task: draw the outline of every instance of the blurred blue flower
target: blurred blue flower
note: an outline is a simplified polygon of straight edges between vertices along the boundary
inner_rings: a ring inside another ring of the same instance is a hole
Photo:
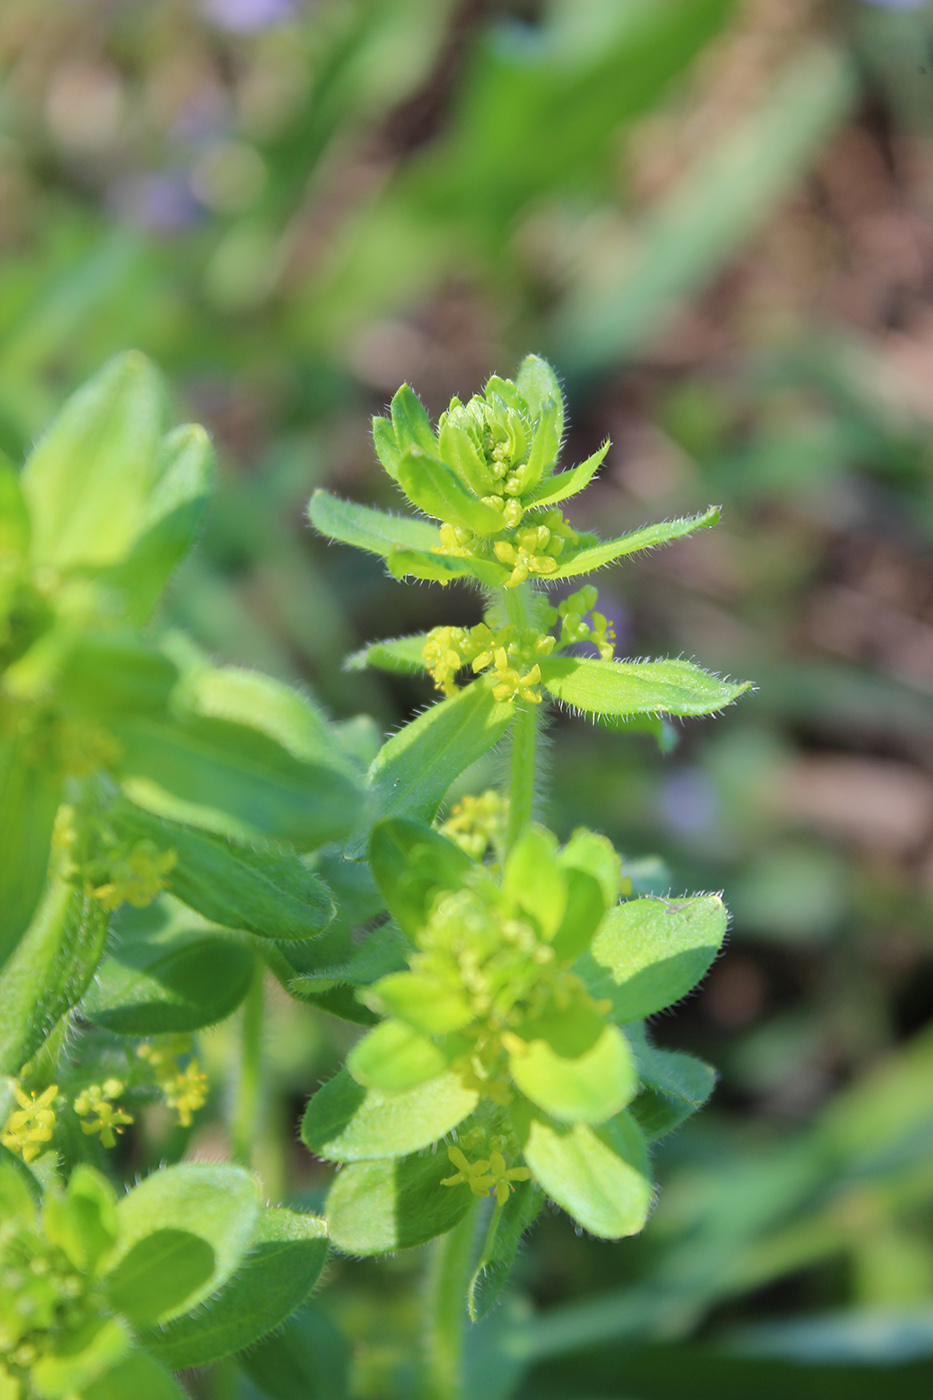
[[[296,8],[295,0],[202,0],[202,9],[207,19],[221,28],[240,33],[256,32],[283,23],[292,17]]]
[[[689,839],[709,832],[717,823],[719,812],[718,796],[711,779],[701,769],[683,767],[671,773],[662,786],[657,801],[658,814],[668,830],[682,838]]]
[[[189,227],[203,217],[203,209],[192,192],[187,174],[182,172],[163,172],[130,176],[111,187],[109,198],[118,215],[136,226],[157,233],[174,233]]]

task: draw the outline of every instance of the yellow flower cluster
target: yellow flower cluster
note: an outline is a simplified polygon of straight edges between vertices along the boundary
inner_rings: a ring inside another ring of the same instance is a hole
[[[121,1079],[109,1078],[101,1084],[93,1084],[84,1089],[74,1100],[74,1110],[82,1120],[81,1130],[87,1135],[99,1134],[104,1147],[111,1148],[116,1145],[116,1139],[125,1126],[133,1123],[134,1118],[112,1102],[123,1093],[125,1087]]]
[[[12,1082],[12,1090],[19,1107],[10,1114],[0,1136],[0,1144],[21,1156],[26,1163],[30,1163],[44,1150],[44,1146],[51,1140],[56,1122],[56,1113],[53,1105],[58,1093],[58,1085],[51,1085],[40,1094],[24,1091],[18,1083]]]
[[[492,693],[499,702],[520,698],[532,703],[541,703],[539,661],[550,654],[556,644],[556,638],[535,628],[521,629],[510,623],[494,631],[484,622],[471,628],[439,627],[429,633],[423,649],[424,661],[437,686],[449,698],[457,692],[456,677],[459,670],[468,665],[475,674],[491,669],[497,678]]]
[[[586,585],[559,604],[557,611],[561,621],[561,646],[588,641],[596,646],[602,660],[611,660],[614,654],[615,632],[612,624],[603,614],[593,611],[599,596],[593,585]],[[584,618],[591,613],[591,622],[587,623]]]
[[[191,1053],[192,1043],[188,1036],[172,1036],[160,1045],[144,1044],[137,1048],[137,1056],[149,1066],[168,1106],[176,1111],[181,1125],[187,1127],[191,1125],[193,1114],[202,1107],[206,1100],[208,1088],[208,1079],[193,1056],[183,1069],[179,1063],[180,1058]]]
[[[513,588],[526,581],[530,576],[547,577],[558,570],[561,556],[568,546],[576,550],[582,539],[558,509],[552,508],[534,516],[531,523],[522,525],[523,508],[519,502],[483,497],[483,502],[503,507],[507,537],[491,542],[495,558],[513,570],[503,586]],[[440,529],[441,543],[433,548],[435,553],[457,557],[488,557],[489,540],[464,527],[442,522]]]
[[[471,1163],[463,1151],[457,1146],[449,1146],[448,1155],[451,1162],[458,1170],[455,1174],[442,1180],[441,1184],[450,1187],[467,1184],[474,1195],[481,1198],[493,1193],[500,1209],[505,1205],[513,1188],[512,1182],[529,1180],[532,1174],[527,1167],[508,1167],[502,1151],[498,1147],[491,1150],[488,1157],[476,1160]]]
[[[508,817],[508,800],[495,790],[491,789],[479,795],[467,795],[452,808],[448,818],[438,828],[441,834],[454,842],[476,861],[481,862],[490,848],[499,853],[505,841]]]
[[[152,903],[162,891],[169,887],[169,877],[177,862],[177,852],[171,849],[162,851],[149,839],[138,840],[128,851],[119,854],[111,860],[108,879],[96,887],[89,882],[87,893],[102,903],[108,911],[116,910],[125,901],[134,907],[143,908]]]

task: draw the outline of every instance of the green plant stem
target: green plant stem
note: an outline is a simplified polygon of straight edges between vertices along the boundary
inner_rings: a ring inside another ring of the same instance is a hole
[[[426,1400],[460,1400],[463,1388],[463,1345],[466,1326],[466,1285],[472,1261],[475,1211],[472,1204],[462,1221],[451,1231],[438,1241],[434,1252],[429,1280],[430,1300],[426,1346]]]
[[[262,1068],[262,1044],[264,1017],[264,963],[257,957],[253,978],[242,1009],[239,1076],[232,1122],[233,1152],[236,1161],[247,1166],[252,1164],[258,1125],[261,1096]]]
[[[511,749],[507,843],[510,850],[533,817],[536,774],[536,741],[539,705],[518,700],[511,732]],[[535,614],[535,594],[533,584],[526,583],[507,592],[506,599],[509,621],[521,630],[533,625]]]

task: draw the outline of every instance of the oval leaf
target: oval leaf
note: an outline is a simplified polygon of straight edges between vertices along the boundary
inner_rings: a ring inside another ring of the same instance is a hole
[[[576,1057],[564,1056],[545,1039],[530,1040],[524,1049],[511,1051],[509,1058],[510,1071],[517,1086],[529,1099],[557,1119],[569,1122],[601,1123],[612,1117],[629,1103],[636,1091],[637,1085],[634,1062],[628,1043],[617,1026],[607,1025],[592,1045]]]
[[[441,1185],[455,1171],[443,1150],[435,1153],[414,1154],[394,1160],[366,1161],[347,1166],[337,1175],[328,1195],[325,1213],[332,1242],[346,1254],[369,1256],[419,1245],[453,1228],[466,1213],[473,1199],[469,1187]]]
[[[727,929],[728,915],[719,895],[706,895],[673,900],[650,897],[624,902],[610,911],[587,952],[575,965],[595,999],[606,998],[612,1003],[612,1018],[622,1024],[642,1019],[678,1001],[702,979],[720,949]]]
[[[307,1108],[301,1128],[302,1140],[311,1151],[325,1160],[348,1162],[403,1156],[420,1150],[441,1138],[474,1110],[478,1096],[474,1091],[465,1089],[457,1075],[447,1073],[405,1092],[389,1094],[359,1085],[345,1069],[313,1096]]]
[[[633,663],[582,658],[558,657],[541,663],[543,685],[548,692],[570,707],[599,716],[622,717],[648,712],[684,716],[706,715],[720,710],[750,688],[752,682],[732,683],[704,671],[687,661],[673,660]]]
[[[596,1129],[586,1124],[557,1124],[529,1105],[518,1104],[512,1113],[522,1146],[525,1161],[544,1190],[584,1228],[600,1238],[618,1239],[642,1230],[650,1210],[653,1192],[644,1139],[632,1117],[624,1112]]]

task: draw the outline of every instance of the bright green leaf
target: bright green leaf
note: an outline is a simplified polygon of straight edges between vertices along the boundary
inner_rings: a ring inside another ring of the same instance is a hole
[[[559,1125],[528,1105],[518,1103],[512,1113],[522,1146],[524,1158],[541,1187],[587,1231],[601,1238],[617,1239],[642,1230],[651,1207],[653,1191],[643,1135],[629,1114],[624,1112],[598,1128],[582,1123]]]
[[[390,573],[396,578],[413,577],[424,580],[445,583],[457,578],[471,578],[489,587],[502,587],[511,572],[508,568],[494,560],[471,555],[462,557],[420,550],[395,548],[388,553],[387,562]]]
[[[436,1043],[401,1020],[389,1019],[382,1022],[355,1044],[347,1058],[347,1067],[354,1079],[363,1086],[391,1093],[407,1090],[436,1077],[448,1068],[449,1058]]]
[[[113,565],[127,557],[146,522],[150,494],[157,481],[159,447],[165,420],[165,402],[161,381],[152,364],[136,351],[115,358],[70,398],[26,462],[21,479],[33,526],[32,554],[36,563],[67,569]]]
[[[428,823],[433,820],[452,783],[473,763],[495,746],[506,734],[514,714],[514,705],[494,700],[491,685],[483,678],[462,688],[456,695],[433,706],[387,740],[368,773],[377,812],[384,816],[404,816]],[[347,854],[356,859],[367,849],[368,832],[361,832],[349,842]]]
[[[42,1400],[63,1400],[78,1393],[84,1396],[86,1387],[112,1368],[128,1351],[132,1340],[125,1326],[119,1319],[92,1316],[86,1322],[56,1339],[53,1347],[34,1362],[30,1370],[30,1384],[34,1394]]]
[[[268,938],[299,941],[316,935],[326,928],[336,910],[329,888],[287,848],[255,842],[249,844],[156,816],[121,800],[108,811],[108,818],[121,837],[150,840],[162,851],[175,851],[178,860],[167,878],[173,895],[212,922]]]
[[[615,1115],[630,1102],[637,1088],[634,1060],[628,1043],[617,1026],[606,1025],[595,1041],[577,1055],[562,1053],[563,1045],[541,1038],[527,1040],[524,1048],[510,1045],[509,1068],[516,1085],[530,1100],[555,1118],[567,1122],[601,1123]]]
[[[328,538],[386,557],[395,549],[408,549],[428,551],[440,543],[440,533],[436,526],[424,520],[397,516],[336,497],[324,490],[316,490],[307,508],[311,522],[320,533]]]
[[[301,1129],[302,1140],[312,1152],[326,1160],[346,1162],[403,1156],[420,1150],[441,1138],[474,1110],[478,1096],[474,1091],[465,1089],[457,1075],[447,1073],[405,1092],[389,1094],[365,1088],[355,1082],[347,1071],[343,1070],[317,1092],[308,1105]]]
[[[435,455],[412,449],[402,457],[399,469],[399,483],[412,503],[427,515],[482,536],[490,536],[501,532],[505,525],[501,511],[483,502],[464,486],[453,472]]]
[[[535,920],[545,938],[550,939],[559,928],[565,912],[567,900],[566,882],[556,860],[557,848],[556,838],[542,827],[534,825],[527,827],[512,848],[506,860],[503,873],[503,890],[507,896]]]
[[[370,860],[372,872],[386,905],[404,932],[413,937],[423,928],[437,898],[442,892],[462,888],[467,878],[478,873],[478,867],[460,847],[421,822],[397,817],[379,822],[373,828],[370,845]]]
[[[591,714],[621,717],[647,712],[656,712],[681,716],[705,715],[718,711],[749,689],[751,682],[731,683],[704,671],[687,661],[674,659],[634,663],[583,658],[558,657],[546,659],[541,665],[544,688],[569,707]]]
[[[474,1198],[467,1186],[442,1186],[443,1179],[453,1176],[456,1170],[443,1150],[405,1156],[397,1159],[359,1162],[345,1167],[336,1177],[328,1195],[325,1213],[332,1241],[345,1253],[364,1257],[419,1245],[453,1228],[463,1216]]]
[[[370,644],[345,658],[342,667],[347,671],[361,671],[371,667],[395,673],[426,673],[426,668],[423,651],[428,634],[422,633]]]
[[[556,432],[559,440],[564,435],[564,420],[563,394],[556,374],[548,362],[537,355],[529,354],[523,360],[515,377],[515,386],[528,406],[533,422],[544,412],[546,403],[553,402],[557,407]]]
[[[583,490],[589,483],[602,464],[611,444],[607,440],[597,451],[573,469],[547,477],[531,494],[531,499],[528,509],[539,507],[551,507]]]
[[[588,573],[627,555],[681,538],[700,528],[715,525],[720,519],[720,509],[712,506],[696,516],[644,527],[612,541],[602,542],[581,550],[548,577],[553,581]]]
[[[417,396],[408,384],[403,384],[395,393],[390,405],[391,421],[401,456],[416,448],[428,454],[437,454],[437,442],[427,413]]]
[[[595,998],[609,998],[614,1019],[621,1024],[643,1019],[681,999],[700,981],[718,953],[726,933],[728,915],[719,895],[703,895],[676,900],[651,897],[629,900],[611,910],[588,950],[575,966]]]
[[[249,1173],[235,1166],[199,1164],[180,1164],[153,1172],[121,1199],[117,1207],[120,1235],[117,1250],[108,1262],[107,1285],[118,1307],[121,1291],[138,1301],[139,1307],[147,1313],[146,1323],[167,1321],[198,1306],[219,1289],[238,1268],[251,1243],[259,1213],[259,1185]],[[176,1268],[173,1257],[183,1269],[188,1289],[184,1294],[173,1282]],[[185,1238],[173,1239],[174,1235],[195,1237],[211,1254],[210,1262],[204,1248],[195,1248]],[[156,1304],[148,1304],[147,1296],[157,1300],[160,1309],[155,1317]],[[209,1261],[207,1275],[194,1281]],[[155,1237],[152,1247],[144,1244]],[[139,1254],[136,1246],[145,1246]]]

